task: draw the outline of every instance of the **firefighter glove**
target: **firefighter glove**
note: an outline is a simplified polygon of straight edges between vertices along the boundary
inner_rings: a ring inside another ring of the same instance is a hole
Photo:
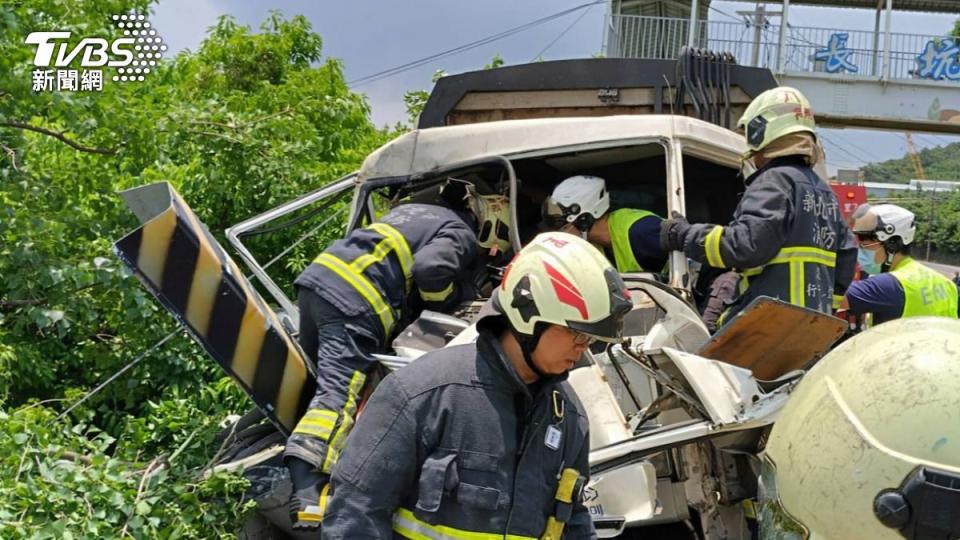
[[[685,239],[690,226],[685,217],[677,212],[673,212],[671,218],[662,221],[660,233],[660,248],[667,252],[676,250],[683,251]]]

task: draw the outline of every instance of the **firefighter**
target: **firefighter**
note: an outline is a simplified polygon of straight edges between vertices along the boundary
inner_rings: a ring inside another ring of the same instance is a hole
[[[960,386],[960,366],[956,356],[960,346],[960,321],[939,317],[897,319],[857,335],[829,353],[802,379],[776,420],[765,448],[758,490],[760,537],[766,540],[801,539],[843,540],[852,539],[889,540],[960,539],[960,425],[954,413]]]
[[[746,189],[729,225],[690,224],[678,213],[661,224],[661,244],[664,250],[682,250],[688,257],[714,268],[734,268],[741,272],[740,295],[717,322],[719,327],[758,296],[772,297],[829,314],[842,300],[834,291],[845,291],[853,276],[856,256],[853,238],[839,211],[839,203],[833,191],[812,168],[821,155],[816,141],[814,117],[808,101],[798,90],[788,87],[779,87],[760,94],[750,103],[737,125],[745,134],[748,150],[744,157],[744,171],[756,170],[745,177]]]
[[[619,272],[659,272],[664,268],[668,255],[661,247],[659,241],[661,218],[650,211],[635,209],[621,209],[610,211],[610,198],[604,178],[580,175],[567,178],[556,186],[551,196],[547,198],[543,207],[544,221],[549,228],[575,234],[580,234],[591,243],[607,252]]]
[[[632,305],[622,279],[598,250],[577,236],[551,231],[538,236],[516,256],[478,323],[478,337],[475,343],[436,350],[386,377],[368,401],[333,473],[332,487],[322,529],[323,538],[573,538],[596,538],[592,522],[579,493],[589,474],[588,416],[565,377],[593,340],[619,341],[623,317]]]
[[[508,207],[506,198],[499,195],[474,195],[470,205],[476,216],[431,204],[402,204],[368,227],[357,229],[318,256],[296,280],[300,313],[300,340],[303,350],[316,358],[318,391],[287,442],[284,456],[295,488],[289,508],[295,529],[311,529],[320,525],[318,500],[353,423],[360,392],[377,363],[372,354],[386,352],[394,333],[415,319],[421,308],[444,312],[462,302],[476,297],[473,277],[478,266],[478,247],[507,251],[510,246],[507,240]]]
[[[893,204],[870,205],[865,203],[857,209],[853,216],[853,231],[859,241],[858,260],[861,270],[871,277],[855,282],[847,290],[841,309],[846,309],[855,316],[872,312],[874,325],[897,318],[930,315],[956,318],[958,314],[958,287],[948,278],[916,261],[910,257],[910,249],[914,239],[916,230],[914,213]]]

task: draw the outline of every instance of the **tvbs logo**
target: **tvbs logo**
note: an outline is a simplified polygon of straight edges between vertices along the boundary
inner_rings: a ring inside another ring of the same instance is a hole
[[[68,40],[71,36],[71,32],[59,31],[55,32],[33,32],[27,36],[25,43],[37,45],[37,49],[33,64],[38,67],[50,67],[52,60],[55,67],[68,67],[82,53],[80,67],[101,67],[107,65],[113,67],[123,67],[131,64],[134,59],[133,47],[135,42],[135,38],[121,38],[109,43],[106,39],[94,37],[90,38],[84,38],[71,52],[68,44],[57,40]],[[112,60],[107,49],[120,58]],[[54,53],[56,49],[57,54],[54,62]]]
[[[142,81],[158,63],[167,47],[144,15],[134,14],[112,15],[114,23],[123,32],[123,36],[109,40],[102,37],[84,37],[75,45],[69,44],[73,35],[70,31],[54,31],[32,32],[25,38],[25,43],[36,47],[33,63],[37,69],[33,72],[34,91],[53,90],[102,90],[103,71],[99,69],[81,70],[81,86],[77,85],[77,69],[64,69],[78,66],[82,68],[117,68],[112,80],[121,82]],[[56,72],[56,85],[54,85],[54,72]]]

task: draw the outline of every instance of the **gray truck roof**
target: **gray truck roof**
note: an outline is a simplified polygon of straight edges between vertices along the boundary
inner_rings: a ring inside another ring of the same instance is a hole
[[[727,129],[694,118],[670,115],[625,115],[621,116],[513,120],[419,129],[406,133],[376,150],[365,159],[358,176],[359,182],[377,178],[405,176],[424,172],[461,162],[491,156],[514,157],[550,149],[660,137],[667,137],[727,148],[739,155],[747,149],[743,137]]]

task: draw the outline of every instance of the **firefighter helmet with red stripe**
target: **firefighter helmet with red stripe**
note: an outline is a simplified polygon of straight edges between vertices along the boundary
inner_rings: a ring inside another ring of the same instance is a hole
[[[509,320],[515,333],[532,337],[538,335],[537,322],[563,326],[608,342],[615,342],[621,340],[623,317],[632,307],[630,296],[622,279],[603,254],[585,240],[570,234],[559,232],[547,232],[539,235],[521,250],[508,267],[496,296],[499,309]]]

